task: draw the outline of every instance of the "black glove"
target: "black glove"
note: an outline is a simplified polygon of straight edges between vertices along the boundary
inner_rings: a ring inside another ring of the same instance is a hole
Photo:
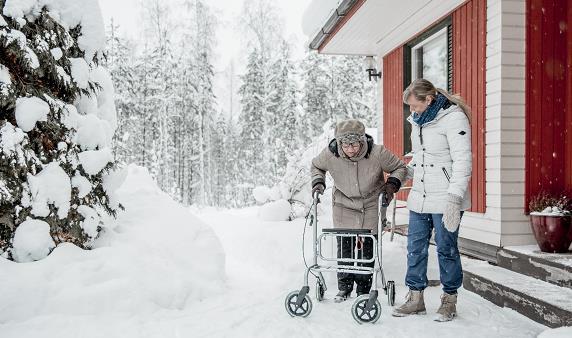
[[[383,207],[388,207],[390,202],[391,202],[394,197],[394,194],[399,191],[399,190],[401,183],[399,180],[393,177],[389,177],[386,183],[382,186],[381,191],[383,195],[382,204]]]
[[[312,191],[312,196],[318,195],[322,195],[324,193],[325,189],[325,185],[322,183],[317,183],[313,186]]]

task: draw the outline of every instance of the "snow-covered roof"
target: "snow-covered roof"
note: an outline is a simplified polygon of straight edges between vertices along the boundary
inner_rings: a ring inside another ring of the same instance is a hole
[[[303,15],[302,22],[302,26],[303,32],[307,37],[311,39],[315,36],[318,31],[320,31],[327,20],[334,12],[337,8],[341,0],[312,0],[306,9]]]
[[[303,22],[303,31],[309,38],[308,44],[310,49],[319,49],[322,44],[324,44],[327,38],[334,34],[337,27],[343,25],[342,19],[349,14],[350,10],[359,3],[362,3],[366,0],[313,0],[304,13]]]
[[[305,33],[309,34],[309,42],[313,49],[317,49],[324,54],[359,55],[384,55],[426,29],[464,2],[464,0],[442,0],[438,1],[416,0],[403,1],[399,0],[378,1],[374,0],[313,0],[304,15],[303,24]]]

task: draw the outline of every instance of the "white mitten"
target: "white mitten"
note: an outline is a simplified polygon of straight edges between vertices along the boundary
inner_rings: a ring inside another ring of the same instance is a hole
[[[461,207],[462,197],[452,194],[448,194],[448,202],[446,206],[445,211],[443,215],[443,223],[445,228],[450,232],[455,232],[458,228],[460,224],[461,216]]]

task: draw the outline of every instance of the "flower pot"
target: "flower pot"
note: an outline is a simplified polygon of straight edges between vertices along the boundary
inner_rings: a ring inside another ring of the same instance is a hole
[[[559,253],[563,253],[567,252],[572,242],[572,217],[569,215],[563,216],[541,215],[530,215],[530,220],[532,229],[537,242],[542,252]]]

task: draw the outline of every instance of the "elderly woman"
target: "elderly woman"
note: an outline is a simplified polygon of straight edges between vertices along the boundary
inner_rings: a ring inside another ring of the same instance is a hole
[[[377,231],[378,213],[378,198],[383,191],[391,199],[398,190],[407,173],[406,164],[383,146],[374,144],[372,137],[366,134],[364,124],[357,120],[347,120],[337,123],[335,131],[335,137],[323,151],[312,160],[312,193],[323,193],[325,189],[325,172],[330,172],[334,182],[332,191],[334,228],[355,228],[370,229],[375,236]],[[338,273],[338,286],[339,292],[335,298],[336,303],[346,300],[352,292],[354,281],[357,285],[357,295],[367,294],[370,290],[372,281],[372,274],[366,275],[347,273]],[[352,258],[355,242],[354,238],[345,238],[341,241],[338,237],[338,258]],[[359,250],[363,250],[363,258],[371,258],[373,254],[373,241],[368,237]],[[385,172],[390,174],[386,182],[383,176]]]
[[[409,220],[407,254],[408,265],[405,283],[409,288],[407,300],[402,306],[394,310],[393,315],[398,317],[426,313],[423,292],[427,285],[427,275],[428,249],[432,231],[434,228],[442,288],[441,305],[437,312],[436,321],[451,321],[456,315],[457,290],[462,284],[462,267],[457,243],[458,229],[463,211],[470,208],[470,201],[467,187],[471,173],[471,130],[469,122],[470,111],[461,98],[450,94],[445,90],[436,88],[432,83],[424,79],[417,79],[404,91],[403,98],[404,103],[408,104],[412,113],[408,119],[412,126],[411,136],[413,157],[408,167],[413,173],[413,186],[408,198]]]

